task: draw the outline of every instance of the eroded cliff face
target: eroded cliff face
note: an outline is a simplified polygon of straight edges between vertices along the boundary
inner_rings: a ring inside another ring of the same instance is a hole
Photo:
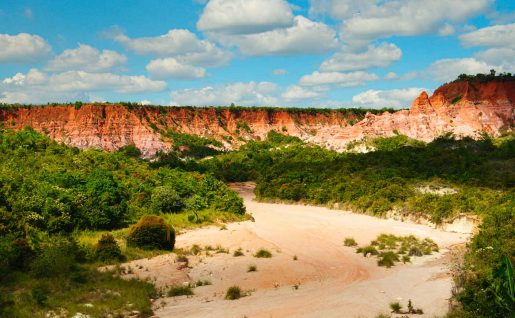
[[[173,146],[173,140],[165,135],[170,131],[192,134],[216,139],[222,142],[226,148],[233,149],[249,140],[261,140],[272,130],[299,137],[303,140],[338,150],[343,150],[349,142],[360,139],[394,135],[394,131],[419,140],[429,141],[447,132],[451,132],[460,137],[466,136],[477,137],[483,132],[496,136],[502,132],[511,130],[514,122],[515,81],[494,81],[482,83],[464,81],[442,85],[430,98],[425,91],[414,101],[410,109],[376,115],[368,113],[364,118],[351,112],[333,111],[291,111],[268,109],[199,108],[187,107],[130,107],[112,104],[87,104],[77,108],[72,105],[19,107],[0,107],[0,119],[8,127],[19,129],[30,126],[56,140],[82,149],[97,148],[112,151],[132,143],[143,151],[144,157],[152,157],[159,151],[167,151]]]
[[[511,131],[514,125],[515,87],[515,81],[493,81],[482,83],[470,81],[463,81],[446,84],[438,88],[430,98],[426,92],[422,92],[414,101],[409,110],[403,110],[393,113],[387,113],[379,115],[367,114],[364,120],[351,127],[343,129],[341,133],[335,136],[335,143],[341,145],[351,140],[384,136],[393,136],[395,131],[415,139],[426,141],[430,141],[448,132],[452,133],[458,137],[469,137],[478,138],[483,132],[496,137],[505,131]]]

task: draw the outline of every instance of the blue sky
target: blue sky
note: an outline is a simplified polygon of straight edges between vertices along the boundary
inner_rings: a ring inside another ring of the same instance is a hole
[[[0,4],[0,103],[40,103],[76,101],[128,101],[166,105],[253,105],[331,107],[406,107],[424,89],[430,91],[461,73],[487,72],[491,69],[513,73],[515,69],[515,2],[486,0],[410,0],[380,1],[314,0],[310,1],[262,0],[177,0],[173,1],[141,0],[42,1],[2,0]]]

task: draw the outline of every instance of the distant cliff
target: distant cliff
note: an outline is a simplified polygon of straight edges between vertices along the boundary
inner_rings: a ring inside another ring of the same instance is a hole
[[[187,133],[219,140],[228,149],[233,149],[249,140],[261,140],[271,130],[298,137],[304,140],[335,149],[345,149],[347,142],[368,137],[391,136],[396,131],[412,138],[429,141],[449,131],[458,136],[469,136],[476,137],[485,132],[494,136],[512,129],[514,121],[515,81],[493,81],[486,82],[459,81],[443,85],[430,97],[423,91],[408,110],[372,114],[349,110],[331,110],[255,108],[233,108],[157,107],[110,104],[61,105],[53,106],[5,106],[0,108],[0,120],[8,127],[19,129],[30,126],[56,140],[82,149],[97,148],[112,151],[132,143],[143,151],[144,156],[151,157],[159,151],[167,151],[173,146],[173,140],[167,132]]]

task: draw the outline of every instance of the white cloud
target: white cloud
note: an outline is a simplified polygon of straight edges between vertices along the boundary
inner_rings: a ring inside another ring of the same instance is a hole
[[[441,82],[445,82],[456,79],[461,74],[466,74],[489,73],[489,69],[495,69],[502,72],[504,70],[498,66],[473,58],[458,58],[456,59],[445,59],[437,60],[428,67],[428,75],[434,80]]]
[[[487,50],[478,52],[473,56],[477,59],[496,66],[495,68],[498,70],[502,70],[512,72],[515,68],[515,49],[506,47],[504,48],[491,48]]]
[[[318,98],[322,96],[320,92],[318,92],[301,87],[297,85],[295,85],[288,87],[288,89],[280,96],[283,98],[288,101],[293,101],[311,99]]]
[[[105,91],[123,93],[135,93],[161,91],[166,88],[166,83],[162,81],[154,81],[142,76],[123,76],[110,73],[90,73],[82,71],[71,71],[55,74],[47,74],[36,69],[32,69],[27,74],[18,73],[12,77],[5,78],[0,85],[0,101],[8,103],[39,103],[70,100],[72,98],[94,92]]]
[[[206,73],[205,69],[181,63],[174,58],[165,58],[163,59],[157,59],[150,61],[146,68],[152,78],[157,79],[185,79],[183,80],[192,79],[197,79],[205,77]]]
[[[127,62],[127,57],[114,51],[108,50],[104,50],[101,52],[95,48],[80,43],[77,49],[68,49],[49,62],[46,68],[51,71],[58,71],[81,70],[91,72],[101,72],[110,70]]]
[[[154,37],[130,38],[117,30],[111,31],[108,35],[123,46],[128,50],[141,55],[154,55],[162,57],[174,57],[183,64],[188,64],[206,67],[215,67],[224,65],[228,63],[232,57],[230,53],[223,50],[207,40],[199,40],[196,35],[190,31],[185,29],[171,29],[166,34]]]
[[[217,34],[211,35],[226,45],[236,45],[243,55],[285,55],[308,54],[322,53],[336,48],[338,43],[335,31],[323,23],[312,21],[302,16],[296,16],[294,19],[294,25],[290,27],[255,34],[239,35],[229,35]]]
[[[399,78],[397,74],[394,72],[388,72],[384,77],[384,79],[388,80],[392,80],[397,79]]]
[[[202,31],[213,32],[218,32],[230,34],[243,34],[263,32],[292,25],[293,21],[293,17],[290,6],[285,0],[210,0],[203,11],[197,24],[197,28]]]
[[[452,25],[448,24],[444,24],[443,26],[439,28],[438,33],[438,35],[443,36],[447,36],[451,35],[455,33],[455,29]]]
[[[148,105],[152,105],[152,102],[148,100],[141,100],[139,104],[144,106]]]
[[[380,79],[377,75],[368,73],[361,71],[352,72],[348,73],[332,72],[320,72],[316,71],[311,74],[302,76],[300,80],[300,84],[304,86],[316,86],[333,85],[343,87],[350,87],[363,85],[366,81],[374,81]]]
[[[279,76],[286,75],[288,74],[288,70],[284,69],[274,69],[272,72],[273,75]]]
[[[48,56],[51,51],[51,47],[42,37],[25,33],[21,33],[17,35],[0,34],[0,63],[25,63],[36,62]]]
[[[402,54],[401,50],[394,44],[384,42],[377,46],[369,45],[366,51],[361,53],[354,53],[344,50],[335,54],[330,58],[324,61],[321,65],[320,69],[327,72],[338,71],[342,71],[361,70],[376,67],[385,67],[400,59]]]
[[[460,36],[460,40],[463,45],[468,47],[473,46],[481,46],[504,47],[510,47],[515,48],[515,23],[512,24],[498,25],[482,28]]]
[[[189,105],[208,106],[229,105],[233,103],[240,105],[250,106],[255,105],[276,105],[278,100],[276,96],[277,92],[277,85],[269,82],[249,82],[247,83],[239,82],[215,87],[210,86],[199,89],[188,89],[171,92],[172,105]]]
[[[414,99],[425,89],[422,88],[407,88],[403,89],[381,90],[368,90],[364,92],[358,94],[352,97],[352,102],[360,106],[364,106],[377,108],[381,107],[402,108],[409,107]]]
[[[407,36],[431,33],[439,29],[447,24],[460,23],[471,17],[484,13],[492,4],[494,0],[434,0],[429,4],[424,0],[399,0],[395,1],[365,1],[358,5],[351,6],[349,10],[342,10],[341,18],[345,19],[342,24],[340,36],[347,42],[360,44],[379,38],[383,38],[395,35],[402,35]],[[339,1],[333,0],[334,4]]]

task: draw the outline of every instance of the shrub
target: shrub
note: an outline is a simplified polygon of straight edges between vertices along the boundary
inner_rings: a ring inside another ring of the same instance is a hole
[[[423,256],[424,254],[422,250],[418,247],[416,246],[414,246],[410,248],[408,254],[410,256]]]
[[[257,266],[255,265],[250,265],[248,268],[247,272],[256,272],[257,270]]]
[[[175,189],[169,186],[160,186],[155,188],[152,192],[151,199],[151,203],[153,210],[159,213],[174,213],[179,212],[183,209],[185,204],[180,196]]]
[[[380,266],[385,266],[388,268],[389,268],[394,265],[396,261],[399,261],[399,255],[393,252],[389,251],[387,252],[383,252],[379,254],[377,264]]]
[[[239,248],[233,252],[233,256],[235,257],[244,256],[244,254],[241,248]]]
[[[172,286],[167,293],[167,294],[169,297],[173,297],[187,295],[187,296],[192,295],[194,294],[193,290],[190,285],[186,285],[188,286]]]
[[[142,216],[138,222],[129,229],[127,240],[127,245],[138,247],[145,249],[152,249],[173,250],[175,242],[175,233],[172,227],[166,223],[164,219],[161,217],[153,215]]]
[[[109,234],[103,234],[97,243],[95,247],[95,256],[98,260],[102,261],[117,260],[122,260],[123,258],[120,248],[113,235],[108,233]]]
[[[402,305],[398,302],[393,302],[389,304],[389,305],[392,310],[392,312],[396,313],[400,313],[401,308],[402,310]]]
[[[240,298],[244,296],[240,287],[236,286],[231,286],[233,287],[229,287],[226,293],[225,298],[227,300],[235,300]]]
[[[31,293],[32,298],[36,303],[37,305],[41,306],[45,305],[48,299],[48,290],[47,286],[41,285],[43,284],[38,284],[32,288]]]
[[[202,250],[200,246],[196,244],[194,244],[190,249],[190,253],[193,255],[198,255],[201,251]]]
[[[254,255],[254,257],[259,258],[271,258],[272,256],[271,252],[265,249],[259,249]]]
[[[52,277],[66,275],[70,273],[76,261],[77,248],[76,243],[65,239],[55,237],[52,242],[45,243],[41,245],[39,253],[32,263],[31,266],[32,273],[37,277]]]
[[[354,238],[348,237],[349,238],[345,238],[344,242],[344,246],[352,247],[357,246],[357,243]]]
[[[402,261],[404,264],[410,262],[411,262],[411,260],[410,256],[406,255],[403,255],[402,257]]]
[[[369,245],[369,246],[364,247],[357,250],[360,250],[360,253],[363,253],[363,256],[366,257],[369,255],[367,254],[374,255],[378,255],[378,253],[377,249],[373,246]]]

